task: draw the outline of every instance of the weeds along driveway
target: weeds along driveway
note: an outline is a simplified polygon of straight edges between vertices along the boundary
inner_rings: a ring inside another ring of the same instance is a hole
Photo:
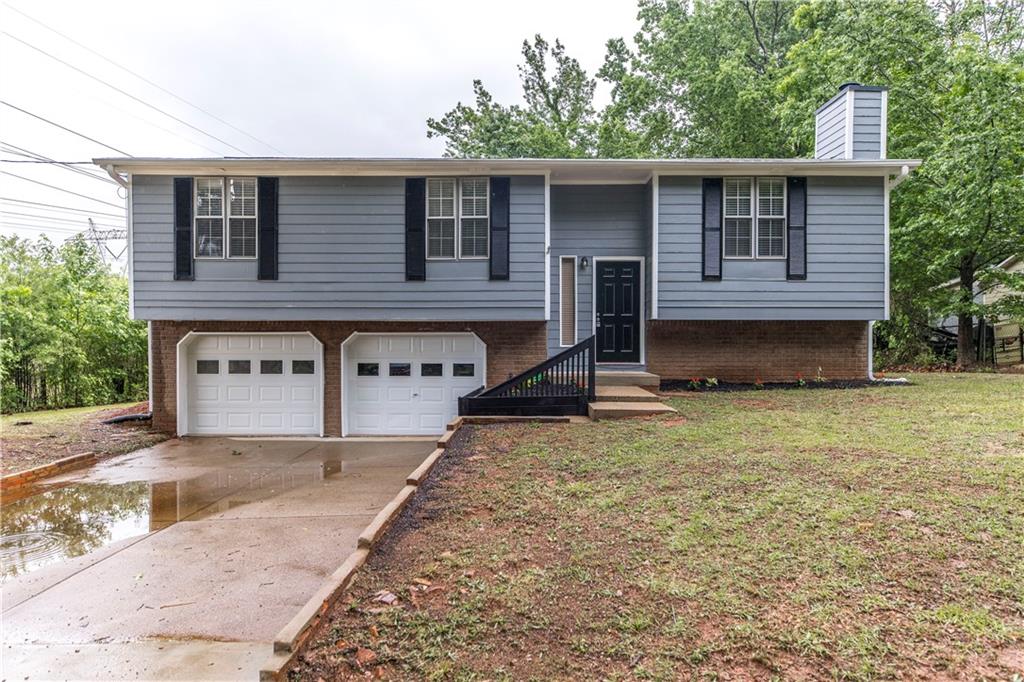
[[[1024,377],[992,375],[915,376],[906,387],[687,394],[670,400],[680,413],[655,419],[557,425],[507,425],[461,429],[434,474],[361,571],[348,597],[328,614],[291,673],[294,680],[357,679],[382,667],[387,679],[1009,679],[1024,669]],[[380,600],[381,589],[398,597],[391,605]]]
[[[273,637],[356,547],[358,534],[405,483],[405,478],[434,448],[434,439],[322,441],[302,440],[187,439],[171,441],[47,482],[48,491],[4,505],[4,536],[22,533],[20,550],[6,561],[3,590],[4,676],[8,679],[253,679],[270,652]],[[76,554],[84,547],[93,551],[14,576],[17,561],[30,570],[26,557],[45,564],[47,553]]]

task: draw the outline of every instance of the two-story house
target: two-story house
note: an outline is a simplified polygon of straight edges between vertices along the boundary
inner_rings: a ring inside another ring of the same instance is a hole
[[[457,408],[457,398],[481,385],[493,385],[595,334],[598,365],[608,369],[642,368],[665,379],[707,375],[729,380],[793,380],[797,377],[864,378],[870,371],[870,323],[889,317],[888,192],[920,162],[886,159],[886,90],[849,84],[817,111],[815,159],[600,160],[596,159],[106,158],[95,161],[128,188],[131,315],[149,322],[152,409],[155,427],[182,434],[282,434],[327,435],[440,433]]]

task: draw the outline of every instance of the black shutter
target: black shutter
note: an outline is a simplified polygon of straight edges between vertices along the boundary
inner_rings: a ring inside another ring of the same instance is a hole
[[[787,182],[788,195],[787,238],[787,279],[794,280],[806,280],[807,276],[806,239],[806,177],[788,177]]]
[[[426,277],[426,238],[425,234],[426,224],[426,178],[406,178],[405,183],[405,277],[407,281],[424,281]]]
[[[490,182],[490,280],[508,280],[510,276],[509,260],[510,248],[510,177],[491,177]]]
[[[702,184],[703,205],[702,214],[702,280],[719,281],[722,277],[722,202],[723,182],[722,178],[704,178]]]
[[[257,181],[258,207],[258,280],[278,280],[278,177],[259,177]]]
[[[194,280],[193,263],[193,177],[180,177],[173,180],[174,196],[174,280]]]

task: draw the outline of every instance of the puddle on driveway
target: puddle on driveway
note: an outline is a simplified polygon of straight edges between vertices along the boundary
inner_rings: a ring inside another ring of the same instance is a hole
[[[0,584],[17,576],[91,552],[113,543],[159,530],[182,520],[196,520],[246,504],[266,499],[284,491],[316,483],[343,471],[341,458],[314,462],[294,462],[272,470],[221,469],[186,479],[162,482],[135,481],[118,483],[80,482],[41,484],[26,490],[28,496],[5,495],[0,512]]]

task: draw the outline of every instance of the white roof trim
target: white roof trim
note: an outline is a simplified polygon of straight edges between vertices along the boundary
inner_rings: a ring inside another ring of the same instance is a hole
[[[550,175],[552,183],[633,180],[642,185],[654,172],[663,175],[739,175],[762,174],[787,175],[877,176],[899,173],[902,167],[917,168],[919,160],[728,159],[463,159],[439,158],[301,158],[291,157],[199,158],[141,158],[124,157],[93,159],[98,166],[142,175],[255,174],[282,176],[383,176],[489,174]]]

